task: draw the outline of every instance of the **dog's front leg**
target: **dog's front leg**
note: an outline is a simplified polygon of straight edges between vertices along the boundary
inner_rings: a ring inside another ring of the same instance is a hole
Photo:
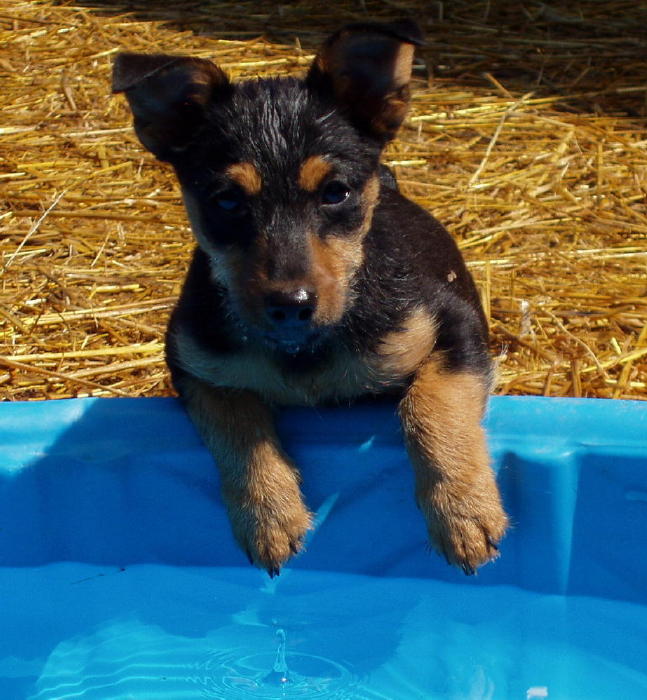
[[[216,461],[220,472],[222,493],[235,537],[252,562],[273,576],[279,573],[281,565],[301,548],[304,537],[311,524],[311,516],[304,504],[300,493],[298,472],[280,447],[269,408],[252,391],[217,388],[186,375],[178,385],[189,414]]]
[[[420,368],[400,405],[400,412],[408,451],[415,470],[417,503],[425,515],[432,544],[452,563],[459,566],[470,575],[480,566],[497,555],[497,545],[507,528],[507,518],[503,510],[494,475],[490,467],[485,435],[480,423],[487,398],[486,380],[483,376],[466,372],[444,371],[434,357]]]

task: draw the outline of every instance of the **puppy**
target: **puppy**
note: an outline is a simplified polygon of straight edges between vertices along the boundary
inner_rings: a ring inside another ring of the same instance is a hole
[[[469,573],[495,556],[507,524],[480,425],[491,381],[486,322],[475,286],[452,238],[434,218],[399,193],[392,174],[379,162],[383,148],[395,135],[407,111],[414,46],[422,41],[416,24],[406,22],[390,24],[355,24],[344,27],[325,41],[304,79],[274,78],[232,83],[218,66],[207,60],[181,56],[121,53],[114,64],[113,91],[126,93],[139,139],[157,158],[174,166],[198,246],[166,336],[167,359],[174,384],[220,470],[222,493],[235,537],[252,562],[275,576],[286,561],[300,550],[312,517],[301,497],[298,470],[282,449],[274,429],[272,411],[275,406],[332,403],[385,394],[397,396],[406,446],[415,472],[416,500],[424,515],[432,544],[452,563]]]

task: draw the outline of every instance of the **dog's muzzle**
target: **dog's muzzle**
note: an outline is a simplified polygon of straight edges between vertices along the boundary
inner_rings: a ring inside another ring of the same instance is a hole
[[[315,292],[303,287],[290,291],[275,291],[267,295],[264,300],[264,310],[269,329],[265,336],[268,341],[279,349],[291,354],[295,354],[311,343],[315,334],[312,322],[316,307],[317,298]]]

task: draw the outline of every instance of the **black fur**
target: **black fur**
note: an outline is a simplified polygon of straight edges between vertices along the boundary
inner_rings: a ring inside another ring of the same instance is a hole
[[[491,472],[479,422],[491,380],[487,324],[477,290],[454,240],[436,219],[401,194],[392,171],[379,161],[384,145],[394,136],[406,113],[414,45],[420,43],[419,29],[409,22],[396,25],[348,25],[325,42],[304,80],[277,78],[232,83],[214,63],[189,57],[120,55],[114,70],[114,90],[126,92],[141,142],[175,169],[198,244],[166,336],[167,359],[174,383],[217,461],[235,536],[254,562],[275,576],[283,562],[299,549],[311,518],[300,500],[292,469],[276,441],[267,405],[312,404],[400,395],[400,410],[419,485],[418,501],[427,519],[432,540],[448,559],[468,572],[496,555],[494,544],[504,533],[506,520]],[[272,484],[258,477],[270,468]]]
[[[299,165],[310,155],[322,154],[337,167],[337,175],[358,190],[378,168],[379,149],[302,82],[291,78],[247,82],[234,87],[228,99],[210,106],[207,118],[191,146],[174,159],[173,164],[183,188],[199,202],[205,235],[217,246],[232,245],[248,248],[261,230],[284,255],[277,260],[278,267],[298,264],[305,231],[314,228],[320,236],[339,235],[357,226],[360,215],[356,208],[333,217],[317,212],[317,197],[299,190],[296,184]],[[355,302],[326,340],[331,345],[343,338],[360,353],[373,350],[380,337],[397,327],[409,310],[423,303],[439,321],[439,343],[451,368],[486,373],[490,363],[487,350],[487,327],[476,289],[453,239],[437,220],[398,192],[396,180],[386,166],[380,166],[381,190],[371,229],[364,240],[364,262],[353,281]],[[236,352],[237,319],[232,319],[224,288],[210,278],[207,255],[198,247],[170,327],[169,338],[180,326],[213,352]],[[266,185],[260,196],[247,204],[245,213],[232,216],[213,205],[213,197],[227,187],[221,175],[227,164],[242,161],[255,163]],[[169,351],[169,365],[175,366],[172,342]],[[326,354],[321,348],[318,357]]]
[[[439,321],[437,348],[444,350],[448,369],[470,371],[486,375],[490,370],[486,322],[475,286],[454,241],[438,221],[398,192],[383,185],[371,228],[364,241],[364,262],[353,281],[356,301],[326,340],[327,346],[305,355],[300,362],[293,356],[285,357],[285,366],[298,371],[304,361],[310,369],[315,361],[324,361],[331,347],[340,342],[347,343],[360,354],[375,351],[381,337],[390,331],[397,330],[409,311],[423,303]],[[187,331],[207,349],[216,352],[235,352],[241,348],[233,339],[241,331],[229,314],[225,290],[210,278],[208,259],[205,253],[197,248],[180,299],[169,328],[169,366],[175,367],[172,338],[179,327]]]

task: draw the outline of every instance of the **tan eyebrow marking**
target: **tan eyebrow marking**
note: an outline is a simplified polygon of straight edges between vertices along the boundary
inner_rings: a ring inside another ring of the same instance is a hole
[[[260,193],[262,186],[262,180],[260,174],[254,165],[248,162],[240,162],[230,165],[226,170],[226,174],[243,189],[246,194],[251,195],[256,195]]]
[[[315,155],[307,158],[302,164],[299,173],[298,180],[298,184],[300,188],[309,192],[313,192],[317,190],[324,178],[328,175],[332,168],[331,164],[325,160],[322,156]]]

